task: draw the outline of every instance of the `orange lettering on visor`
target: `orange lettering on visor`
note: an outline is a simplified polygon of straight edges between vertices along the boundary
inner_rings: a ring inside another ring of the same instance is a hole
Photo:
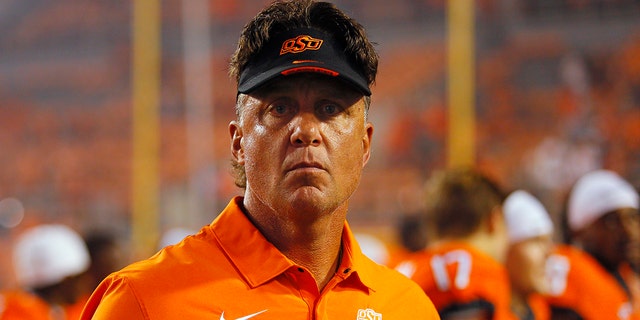
[[[281,55],[288,53],[298,53],[302,52],[306,50],[318,50],[321,46],[324,40],[314,38],[308,35],[301,35],[294,38],[290,39],[284,41],[281,49],[280,54]]]

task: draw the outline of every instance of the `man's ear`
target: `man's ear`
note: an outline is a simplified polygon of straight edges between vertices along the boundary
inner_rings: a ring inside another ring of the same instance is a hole
[[[239,165],[244,165],[244,151],[242,147],[242,129],[237,121],[231,121],[229,125],[229,130],[231,141],[231,152],[233,157]]]
[[[370,123],[366,123],[365,130],[365,134],[363,137],[363,159],[362,166],[364,167],[369,160],[370,159],[371,151],[371,146],[373,131],[373,125]]]

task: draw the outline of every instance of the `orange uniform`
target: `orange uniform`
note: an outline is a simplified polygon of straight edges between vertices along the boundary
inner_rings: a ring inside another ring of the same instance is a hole
[[[79,319],[83,307],[86,301],[86,298],[78,301],[77,303],[63,307],[52,307],[36,295],[30,293],[19,291],[9,291],[0,293],[0,320],[75,320]]]
[[[574,312],[584,320],[619,319],[640,319],[638,312],[634,311],[628,294],[612,274],[608,272],[592,257],[587,253],[577,248],[566,245],[559,245],[549,258],[547,268],[551,281],[550,295],[547,299],[552,309]]]
[[[640,311],[640,274],[632,269],[629,264],[624,264],[620,267],[619,271],[621,275],[628,287],[632,297],[633,297],[633,308],[636,312]]]
[[[527,302],[531,310],[534,320],[546,320],[550,319],[550,311],[548,303],[546,301],[544,296],[537,294],[530,294]]]
[[[395,271],[375,263],[362,254],[347,224],[343,232],[343,256],[338,270],[322,292],[318,290],[316,282],[309,271],[291,261],[266,240],[240,209],[241,197],[235,197],[216,219],[197,234],[186,238],[176,245],[167,247],[149,259],[131,265],[105,279],[94,292],[86,306],[81,319],[255,319],[351,319],[355,320],[382,319],[439,319],[435,308],[419,287]]]
[[[493,310],[493,320],[510,320],[517,319],[510,309],[510,293],[508,275],[504,266],[492,258],[467,244],[460,242],[451,242],[429,248],[415,255],[410,259],[398,265],[396,269],[418,283],[433,302],[437,310],[442,314],[465,306],[476,305],[486,307]]]

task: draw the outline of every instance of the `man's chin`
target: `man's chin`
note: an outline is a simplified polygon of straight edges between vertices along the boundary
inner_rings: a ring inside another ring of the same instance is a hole
[[[284,196],[289,197],[291,204],[302,205],[306,203],[312,204],[316,204],[323,201],[325,194],[318,188],[314,186],[303,186],[295,189],[289,194]]]
[[[336,204],[335,198],[328,195],[319,188],[311,186],[306,186],[304,187],[299,187],[289,194],[287,195],[289,202],[294,210],[308,212],[309,214],[313,212],[318,212],[320,213],[335,210]]]

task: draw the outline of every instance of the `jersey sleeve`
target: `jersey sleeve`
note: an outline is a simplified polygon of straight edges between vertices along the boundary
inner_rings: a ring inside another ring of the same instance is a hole
[[[132,320],[143,319],[147,320],[149,318],[145,311],[144,306],[138,298],[134,289],[126,279],[121,277],[115,278],[109,277],[99,285],[89,299],[82,312],[81,320],[122,319],[127,319]]]

